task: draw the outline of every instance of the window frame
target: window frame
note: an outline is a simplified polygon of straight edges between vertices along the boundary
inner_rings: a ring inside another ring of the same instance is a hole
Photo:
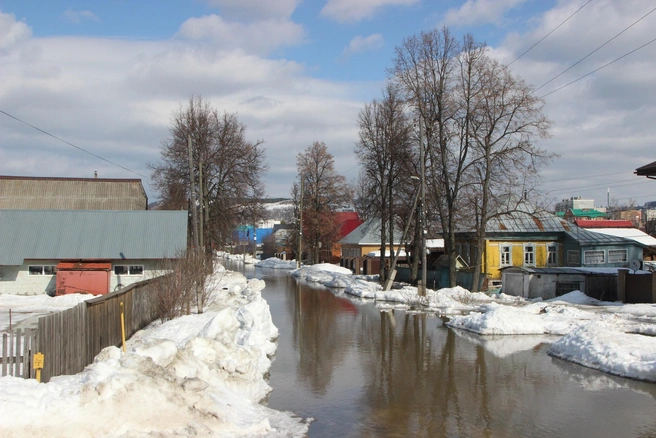
[[[628,249],[608,249],[607,260],[608,258],[608,263],[627,263],[628,261]],[[611,256],[612,254],[614,255],[618,254],[622,254],[624,256],[619,260],[613,260]]]
[[[143,276],[145,271],[143,265],[133,264],[135,265],[113,265],[113,274],[116,276],[130,276],[134,277]],[[115,272],[117,268],[121,268],[125,269],[125,272],[119,273]],[[137,271],[137,270],[141,272],[137,273],[133,273],[133,271]],[[132,269],[137,268],[139,269]]]
[[[512,266],[512,245],[510,244],[500,244],[499,247],[500,259],[499,263],[500,267],[503,267]],[[504,255],[507,255],[507,260],[504,264]],[[507,249],[507,252],[503,251]]]
[[[557,244],[553,243],[549,244],[548,243],[546,249],[547,251],[546,267],[555,267],[559,266],[559,262],[558,251],[559,248]],[[552,261],[552,257],[553,255],[553,259]]]
[[[528,243],[523,245],[523,266],[530,267],[536,267],[536,245],[532,243]],[[531,261],[527,261],[527,257],[530,254]],[[527,250],[530,248],[530,251]]]
[[[583,250],[583,256],[584,264],[589,265],[600,265],[606,263],[606,250]],[[601,255],[601,261],[593,261],[592,258],[597,255]]]
[[[57,270],[55,265],[28,265],[28,275],[33,276],[52,276],[56,275]],[[39,268],[38,273],[35,268]],[[46,271],[51,271],[47,274]]]

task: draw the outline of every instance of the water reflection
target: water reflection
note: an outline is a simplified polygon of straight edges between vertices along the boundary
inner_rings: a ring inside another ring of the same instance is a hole
[[[263,295],[270,304],[273,319],[280,331],[278,351],[270,373],[270,383],[274,389],[268,406],[316,419],[310,429],[310,437],[391,437],[422,436],[439,437],[462,436],[482,437],[571,436],[656,436],[656,385],[614,377],[549,357],[546,353],[551,337],[483,337],[446,328],[439,317],[396,310],[381,311],[372,304],[349,298],[323,288],[297,282],[284,273],[255,272],[268,283]]]

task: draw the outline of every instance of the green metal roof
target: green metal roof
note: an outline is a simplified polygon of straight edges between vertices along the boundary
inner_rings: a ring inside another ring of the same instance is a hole
[[[607,217],[606,213],[599,211],[595,209],[570,209],[571,212],[573,216],[578,217],[602,218],[606,218]]]
[[[187,211],[133,210],[123,210],[119,211],[101,210],[0,210],[0,265],[22,265],[25,259],[156,259],[176,256],[177,252],[186,248],[187,238]]]

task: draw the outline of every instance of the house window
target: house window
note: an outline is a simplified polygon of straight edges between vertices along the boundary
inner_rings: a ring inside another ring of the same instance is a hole
[[[623,263],[628,261],[628,250],[624,249],[618,249],[614,250],[608,250],[608,262],[611,263]]]
[[[29,265],[28,268],[29,275],[55,275],[56,273],[56,266],[52,265]]]
[[[128,275],[139,276],[143,275],[143,265],[114,265],[114,275]]]
[[[605,252],[602,250],[589,250],[584,252],[584,264],[605,264]]]
[[[535,266],[535,245],[531,244],[528,244],[524,245],[524,266]]]
[[[547,246],[547,266],[549,267],[558,266],[558,249],[557,245],[551,244]]]
[[[511,245],[500,245],[500,266],[504,267],[505,266],[512,266],[512,249]]]
[[[567,253],[567,262],[568,266],[576,266],[580,265],[580,252],[576,250],[568,250]]]

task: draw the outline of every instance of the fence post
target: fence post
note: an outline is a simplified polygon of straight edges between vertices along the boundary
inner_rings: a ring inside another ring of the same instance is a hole
[[[618,269],[618,282],[617,293],[618,295],[617,299],[623,303],[627,302],[626,301],[626,280],[629,270],[627,269]]]

